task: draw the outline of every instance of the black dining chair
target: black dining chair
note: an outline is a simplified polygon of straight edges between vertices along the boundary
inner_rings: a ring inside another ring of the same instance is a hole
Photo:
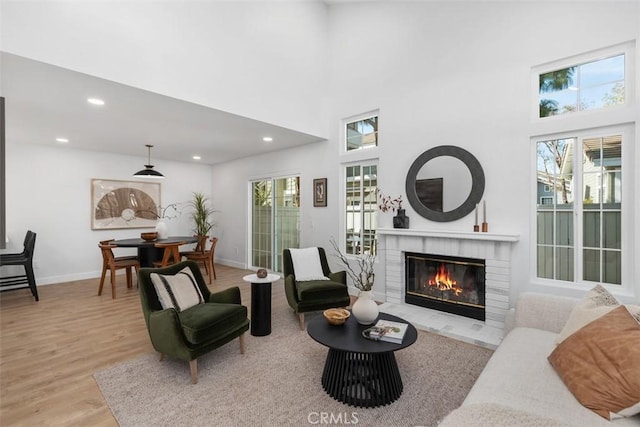
[[[33,267],[33,258],[35,246],[36,233],[28,230],[25,236],[24,243],[24,250],[20,253],[14,253],[0,254],[0,266],[22,265],[26,273],[22,275],[17,275],[0,277],[0,291],[7,291],[29,287],[36,301],[39,301],[34,272]],[[4,289],[6,287],[9,289]]]

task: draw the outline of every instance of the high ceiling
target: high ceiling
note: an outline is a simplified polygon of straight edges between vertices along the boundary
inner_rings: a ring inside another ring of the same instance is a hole
[[[271,151],[280,150],[323,140],[322,138],[147,91],[4,52],[0,52],[1,92],[5,99],[7,143],[40,144],[137,156],[146,159],[147,151],[145,144],[152,144],[151,163],[155,159],[194,162],[192,156],[201,156],[200,163],[214,164]],[[91,105],[86,100],[93,97],[105,100],[104,106]],[[56,138],[67,138],[69,143],[56,142]],[[263,141],[264,137],[272,137],[271,143]]]

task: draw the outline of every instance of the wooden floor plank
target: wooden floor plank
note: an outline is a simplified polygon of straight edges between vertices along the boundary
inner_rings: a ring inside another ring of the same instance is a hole
[[[125,275],[118,275],[117,299],[113,300],[109,291],[97,296],[99,278],[38,287],[40,301],[36,303],[27,288],[0,294],[0,426],[69,425],[117,426],[92,376],[94,372],[153,351],[144,323],[137,288],[127,289]],[[209,287],[213,292],[237,285],[241,290],[243,304],[250,308],[250,285],[241,279],[249,271],[216,264],[217,279]],[[288,308],[281,280],[273,284],[273,310]],[[292,323],[297,319],[292,313]]]

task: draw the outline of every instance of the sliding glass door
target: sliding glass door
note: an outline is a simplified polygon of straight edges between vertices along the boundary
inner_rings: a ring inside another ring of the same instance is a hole
[[[282,272],[282,249],[299,247],[299,228],[300,182],[299,176],[292,177],[276,178],[254,181],[251,186],[252,198],[251,262],[253,268],[264,268],[274,271]]]

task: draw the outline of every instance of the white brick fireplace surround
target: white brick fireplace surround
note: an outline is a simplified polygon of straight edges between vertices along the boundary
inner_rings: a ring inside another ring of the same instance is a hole
[[[497,347],[504,334],[505,314],[509,307],[510,278],[512,245],[519,240],[519,235],[475,232],[432,231],[422,230],[381,228],[377,230],[378,236],[378,255],[386,267],[385,288],[376,291],[376,299],[382,299],[386,302],[380,306],[381,311],[396,315],[412,323],[417,327],[465,341],[491,348]],[[481,321],[410,304],[404,303],[405,285],[405,252],[411,252],[484,259],[486,264],[485,275],[485,303],[486,321]]]

